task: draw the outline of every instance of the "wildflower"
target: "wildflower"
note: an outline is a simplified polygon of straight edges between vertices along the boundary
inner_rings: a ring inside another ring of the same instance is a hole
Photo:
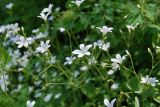
[[[45,44],[44,41],[41,41],[40,46],[37,48],[36,49],[37,52],[39,52],[43,53],[47,51],[50,46],[49,44],[50,40],[47,40]]]
[[[41,18],[45,21],[47,21],[48,15],[48,14],[45,15],[44,13],[40,13],[40,16],[37,17]]]
[[[147,84],[151,84],[152,86],[156,86],[156,83],[159,82],[158,79],[157,81],[155,77],[152,78],[151,76],[150,79],[148,75],[145,76],[147,77],[142,77],[141,79],[141,83]]]
[[[51,14],[53,5],[51,4],[49,4],[48,8],[44,8],[40,14],[41,15],[37,17],[44,19],[42,20],[47,21],[49,15]]]
[[[80,67],[80,70],[83,71],[87,71],[88,69],[88,67],[87,66],[84,66]]]
[[[105,44],[104,45],[103,43],[102,50],[107,51],[108,51],[109,46],[110,48],[110,43],[109,42]]]
[[[51,93],[50,93],[46,95],[44,99],[45,102],[49,102],[53,94]]]
[[[68,65],[72,64],[73,60],[77,59],[75,58],[77,57],[67,57],[65,58],[66,60],[64,63],[64,65],[70,64]]]
[[[111,89],[114,90],[118,89],[119,85],[118,83],[115,83],[111,85]]]
[[[14,4],[12,3],[10,3],[6,5],[7,10],[8,9],[12,9],[12,8]]]
[[[115,71],[111,69],[106,73],[109,75],[113,75],[113,74]]]
[[[42,13],[46,13],[50,14],[52,11],[52,9],[53,5],[51,4],[49,4],[48,8],[44,8],[42,11]]]
[[[73,3],[77,5],[78,7],[86,0],[74,0],[76,1],[71,1],[71,3]]]
[[[156,86],[156,83],[159,82],[158,79],[157,81],[155,77],[152,78],[151,76],[148,81],[149,81],[149,82],[152,86]]]
[[[98,27],[95,28],[100,29],[100,32],[104,33],[102,34],[105,35],[109,32],[113,32],[112,31],[113,28],[111,27],[103,26],[102,28]]]
[[[85,55],[90,55],[90,52],[88,51],[92,46],[93,45],[89,45],[85,46],[84,44],[80,44],[79,48],[80,46],[80,50],[75,50],[71,53],[79,55],[77,56],[79,57],[83,57]]]
[[[34,107],[35,103],[35,101],[27,101],[27,107]]]
[[[127,28],[130,33],[132,31],[130,30],[135,30],[135,29],[139,24],[138,22],[135,26],[131,25],[126,25]]]
[[[111,61],[114,63],[122,64],[120,63],[124,62],[122,61],[126,59],[126,55],[122,57],[121,56],[120,54],[116,54],[116,58],[112,58]]]
[[[60,32],[64,32],[65,30],[65,28],[61,27],[59,29]]]
[[[112,63],[111,66],[112,66],[112,70],[116,71],[119,70],[120,70],[120,68],[119,64],[115,63]]]
[[[104,41],[100,40],[96,41],[98,42],[94,42],[94,47],[98,46],[100,48],[101,50],[101,48],[104,43]]]
[[[104,99],[104,102],[105,106],[109,107],[113,107],[116,100],[116,99],[117,98],[113,99],[110,103],[108,99]]]
[[[28,47],[29,44],[31,44],[32,38],[25,38],[22,36],[18,39],[20,40],[15,43],[18,44],[18,48],[22,48],[24,45],[24,47]]]

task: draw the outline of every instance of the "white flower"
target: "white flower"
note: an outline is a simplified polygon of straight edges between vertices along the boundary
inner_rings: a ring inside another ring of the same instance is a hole
[[[100,48],[101,50],[101,48],[104,43],[104,41],[100,40],[96,41],[98,42],[94,42],[94,47],[98,46]]]
[[[122,57],[121,56],[120,54],[116,54],[116,58],[112,58],[111,61],[114,63],[122,64],[120,63],[124,62],[122,61],[126,59],[126,55]]]
[[[119,84],[117,83],[115,83],[111,85],[111,89],[114,90],[118,89],[119,88]]]
[[[47,21],[49,15],[51,14],[53,5],[51,4],[49,4],[48,8],[44,8],[40,14],[41,15],[37,17],[44,19],[42,20]]]
[[[87,66],[84,66],[80,67],[80,70],[83,71],[87,71],[88,69],[88,67]]]
[[[37,52],[39,52],[43,53],[47,51],[50,46],[49,44],[50,40],[47,40],[45,44],[44,41],[41,41],[40,46],[37,48],[36,49]]]
[[[115,71],[111,69],[106,73],[109,75],[113,75],[113,74]]]
[[[107,44],[103,44],[102,49],[102,50],[107,51],[108,51],[109,46],[110,48],[110,43],[105,43]]]
[[[103,26],[102,28],[98,27],[95,28],[100,29],[100,33],[101,31],[104,35],[108,33],[108,32],[112,32],[113,27],[112,29],[112,27]]]
[[[65,28],[61,27],[59,29],[60,32],[64,32],[65,30]]]
[[[44,8],[42,11],[42,13],[46,13],[50,14],[52,11],[53,4],[49,4],[48,8]]]
[[[74,0],[76,1],[71,1],[71,3],[73,3],[77,5],[78,7],[86,0]]]
[[[115,63],[112,63],[111,66],[112,66],[112,70],[116,71],[119,70],[120,70],[120,68],[119,64]]]
[[[138,22],[135,26],[131,25],[126,25],[126,26],[130,33],[132,31],[130,30],[135,30],[135,29],[139,24]]]
[[[147,77],[142,77],[141,79],[141,83],[148,84],[153,85],[151,86],[156,86],[156,83],[160,81],[156,80],[156,78],[154,77],[150,77],[150,79],[148,75],[145,76]]]
[[[40,13],[40,16],[36,16],[40,18],[41,18],[45,21],[47,21],[48,15],[49,14]]]
[[[10,3],[6,5],[7,10],[8,9],[12,9],[12,8],[14,4],[12,3]]]
[[[155,77],[152,78],[151,76],[148,81],[149,81],[149,82],[152,86],[156,86],[156,83],[159,82],[158,79],[157,81]]]
[[[28,45],[32,43],[32,38],[25,38],[22,36],[18,39],[20,40],[15,43],[18,44],[18,48],[22,48],[24,45],[24,47],[28,47]]]
[[[113,107],[116,100],[116,99],[117,98],[113,99],[110,103],[108,99],[104,99],[104,102],[105,106],[109,107]]]
[[[66,60],[64,63],[64,65],[70,64],[68,65],[72,64],[73,60],[77,59],[75,58],[77,57],[67,57],[65,58]]]
[[[84,44],[80,44],[79,48],[80,46],[80,50],[75,50],[71,53],[79,55],[77,56],[79,57],[83,57],[85,55],[90,55],[90,52],[88,51],[92,46],[93,45],[89,45],[85,46]]]
[[[141,79],[141,83],[143,83],[147,84],[149,79],[149,76],[147,74],[146,77],[142,77]]]
[[[27,107],[34,107],[35,103],[35,101],[27,101]]]
[[[46,95],[44,99],[45,102],[49,102],[53,94],[51,93],[50,93]]]

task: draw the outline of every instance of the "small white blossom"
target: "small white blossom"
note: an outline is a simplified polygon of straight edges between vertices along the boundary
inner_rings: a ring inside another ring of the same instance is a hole
[[[112,70],[116,71],[119,70],[120,70],[120,68],[119,64],[115,63],[112,63],[111,66],[112,66]]]
[[[115,71],[111,69],[106,73],[109,75],[113,75]]]
[[[79,6],[86,0],[74,0],[76,1],[71,1],[71,3],[77,4],[75,5],[79,7]]]
[[[147,77],[142,77],[141,79],[141,83],[147,84],[151,84],[152,86],[156,86],[156,83],[160,81],[156,80],[156,78],[154,77],[150,77],[150,79],[148,75],[145,76]]]
[[[42,20],[47,21],[49,15],[51,14],[53,5],[51,4],[49,4],[48,8],[44,8],[40,14],[41,15],[37,17],[44,19]]]
[[[50,46],[49,44],[50,40],[47,40],[45,44],[44,41],[41,41],[40,46],[37,48],[36,49],[37,52],[39,52],[43,53],[47,51]]]
[[[53,94],[51,93],[50,93],[46,95],[44,99],[45,102],[49,102]]]
[[[124,62],[122,61],[126,59],[126,55],[122,57],[121,56],[120,54],[116,54],[116,58],[112,58],[111,61],[114,63],[122,64],[120,63]]]
[[[104,99],[104,102],[105,106],[110,107],[114,107],[114,104],[116,100],[116,99],[117,98],[113,99],[110,103],[108,99]]]
[[[32,38],[25,38],[22,36],[18,39],[20,40],[15,43],[18,44],[18,48],[22,48],[23,46],[27,48],[29,44],[33,43],[32,42]]]
[[[112,32],[113,27],[112,29],[112,27],[103,26],[102,28],[98,27],[95,28],[100,29],[100,33],[101,31],[104,35],[108,33],[108,32]]]
[[[110,43],[105,43],[107,44],[103,44],[102,49],[102,50],[107,51],[108,51],[109,46],[110,48]]]
[[[51,4],[49,4],[48,8],[44,8],[42,11],[42,13],[46,13],[50,14],[52,11],[52,9],[53,5]]]
[[[80,44],[79,48],[80,46],[80,50],[75,50],[71,53],[79,55],[77,56],[79,57],[83,57],[85,55],[90,55],[90,52],[88,51],[92,46],[93,45],[89,45],[85,46],[84,44]]]
[[[12,9],[12,8],[14,4],[12,3],[10,3],[6,5],[7,10],[8,9]]]
[[[80,67],[80,70],[83,71],[87,71],[88,69],[88,67],[87,66],[84,66]]]
[[[65,30],[65,28],[61,27],[59,29],[60,32],[64,32]]]
[[[35,103],[35,101],[27,101],[27,107],[34,107]]]
[[[64,62],[64,65],[68,65],[67,64],[71,65],[74,59],[75,61],[76,57],[68,57],[64,58],[67,60]]]
[[[117,83],[115,83],[111,85],[111,89],[114,90],[118,89],[119,88],[119,84]]]
[[[94,42],[94,47],[98,46],[100,48],[101,50],[101,48],[104,43],[104,41],[100,40],[96,41],[98,42]]]
[[[127,28],[130,33],[132,31],[130,30],[135,30],[135,29],[139,24],[138,22],[135,26],[133,25],[126,25]]]

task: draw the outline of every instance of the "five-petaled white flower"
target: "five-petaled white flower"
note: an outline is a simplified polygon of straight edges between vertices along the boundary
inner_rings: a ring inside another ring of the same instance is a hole
[[[27,107],[34,107],[35,103],[35,101],[27,101]]]
[[[95,28],[100,29],[100,32],[104,33],[102,34],[104,35],[108,33],[108,32],[112,32],[113,27],[112,29],[112,27],[103,26],[102,28],[98,27]]]
[[[24,45],[24,47],[28,47],[28,45],[32,43],[32,38],[26,38],[22,36],[18,39],[20,40],[15,43],[18,44],[18,48],[22,48]]]
[[[67,60],[64,62],[64,65],[70,64],[68,65],[72,64],[73,60],[77,59],[75,58],[77,57],[74,57],[70,56],[72,57],[68,57],[64,58]]]
[[[110,103],[108,99],[104,99],[104,102],[105,106],[109,107],[113,107],[116,100],[116,99],[117,98],[113,99]]]
[[[114,63],[122,64],[120,63],[124,62],[122,61],[126,59],[126,55],[122,57],[121,56],[120,54],[116,54],[116,58],[112,58],[111,61]]]
[[[74,0],[76,1],[71,1],[71,3],[73,3],[77,5],[78,7],[86,0]]]
[[[145,76],[147,77],[142,77],[141,79],[141,83],[148,84],[153,85],[151,86],[156,86],[156,83],[159,82],[158,79],[157,81],[155,77],[152,78],[151,76],[150,79],[148,75]]]
[[[90,52],[88,51],[92,46],[93,45],[89,45],[85,46],[84,44],[80,44],[79,48],[80,46],[80,50],[75,50],[71,53],[79,55],[77,56],[79,57],[83,57],[85,55],[90,55]]]
[[[47,40],[45,44],[44,41],[41,41],[40,46],[37,48],[36,49],[37,52],[39,52],[43,53],[47,51],[50,46],[49,44],[50,40]]]

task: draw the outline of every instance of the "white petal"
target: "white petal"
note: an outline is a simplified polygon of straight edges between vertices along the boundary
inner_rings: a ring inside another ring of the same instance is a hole
[[[82,51],[85,47],[84,44],[80,44],[80,46],[79,46]]]
[[[71,53],[76,54],[83,54],[82,51],[78,50],[75,50]]]

